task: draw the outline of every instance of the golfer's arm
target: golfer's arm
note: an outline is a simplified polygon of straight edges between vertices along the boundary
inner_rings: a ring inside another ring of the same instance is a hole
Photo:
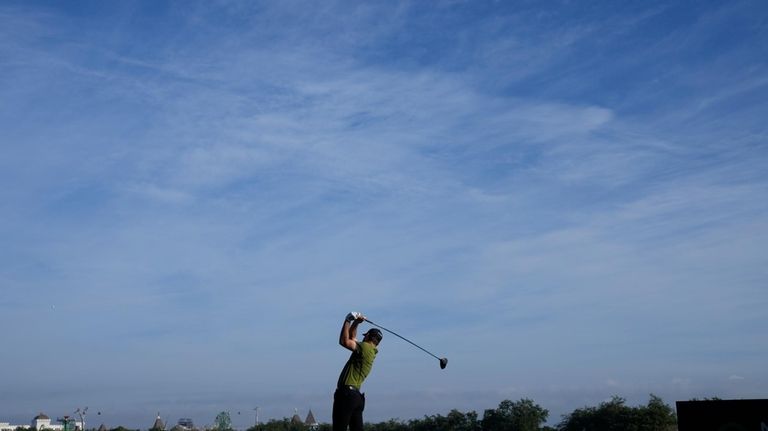
[[[358,322],[354,320],[351,324],[345,320],[342,326],[339,340],[339,344],[344,347],[352,351],[356,350],[356,343],[355,339],[357,330]]]

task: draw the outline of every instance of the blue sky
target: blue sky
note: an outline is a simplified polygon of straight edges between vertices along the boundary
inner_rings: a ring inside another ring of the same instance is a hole
[[[531,398],[550,411],[550,423],[576,408],[620,395],[639,405],[653,392],[670,403],[695,397],[766,398],[768,342],[768,169],[768,3],[756,1],[704,2],[235,2],[3,2],[0,6],[0,278],[1,420],[25,424],[41,409],[53,418],[89,405],[92,425],[150,427],[157,411],[172,423],[183,416],[208,425],[219,411],[229,410],[237,427],[250,426],[256,405],[263,420],[312,411],[320,421],[329,421],[333,386],[347,355],[336,343],[342,316],[355,309],[450,360],[448,369],[397,338],[385,336],[375,369],[367,381],[367,421],[492,408],[504,399]]]

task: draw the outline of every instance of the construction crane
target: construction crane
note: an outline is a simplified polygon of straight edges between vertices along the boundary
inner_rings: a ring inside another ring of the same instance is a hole
[[[82,409],[78,408],[74,413],[78,415],[80,419],[80,423],[81,431],[85,431],[85,416],[87,412],[88,408],[87,406]]]

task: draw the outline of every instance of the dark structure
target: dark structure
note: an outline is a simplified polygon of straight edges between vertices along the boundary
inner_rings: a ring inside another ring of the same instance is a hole
[[[152,430],[159,431],[163,431],[167,428],[166,427],[160,416],[159,411],[156,418],[156,419],[151,429]]]
[[[191,418],[180,418],[177,423],[177,425],[186,429],[192,429],[195,427]]]
[[[716,400],[694,401],[680,401],[676,402],[678,422],[678,431],[768,431],[768,399],[752,399],[750,400]]]
[[[315,418],[311,410],[312,409],[310,409],[304,422],[305,425],[311,430],[316,430],[319,428],[319,424]]]
[[[300,425],[304,424],[303,423],[297,411],[295,411],[295,413],[292,418],[291,420],[291,424]]]

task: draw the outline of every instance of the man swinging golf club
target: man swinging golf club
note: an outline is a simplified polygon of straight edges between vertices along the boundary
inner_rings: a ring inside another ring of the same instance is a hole
[[[362,343],[356,340],[357,326],[365,320],[365,316],[358,312],[351,312],[346,317],[343,323],[339,339],[339,344],[353,352],[341,372],[334,395],[334,401],[332,415],[333,431],[346,431],[348,426],[350,431],[363,431],[363,412],[365,405],[365,396],[360,391],[361,386],[371,370],[378,351],[377,347],[382,339],[382,332],[376,328],[371,328],[365,333]]]

